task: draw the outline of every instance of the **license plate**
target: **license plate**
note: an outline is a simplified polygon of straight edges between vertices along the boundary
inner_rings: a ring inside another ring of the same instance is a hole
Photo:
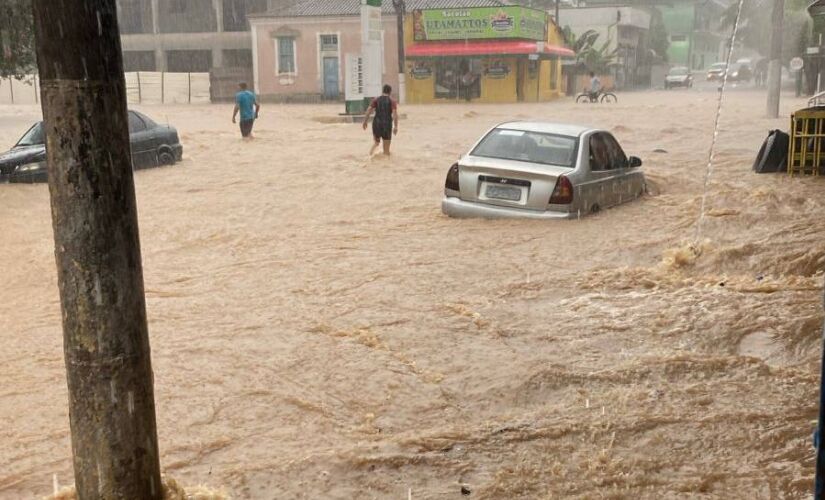
[[[508,186],[494,185],[487,185],[485,193],[486,197],[496,199],[511,201],[520,201],[522,192],[521,188]]]

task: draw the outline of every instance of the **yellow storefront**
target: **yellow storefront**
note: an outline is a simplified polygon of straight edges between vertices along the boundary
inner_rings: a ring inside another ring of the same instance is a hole
[[[559,31],[549,16],[543,11],[513,6],[455,9],[416,10],[406,19],[405,31],[407,103],[423,103],[461,101],[496,103],[548,101],[563,95],[561,68],[561,58],[574,56],[573,52],[565,47]]]

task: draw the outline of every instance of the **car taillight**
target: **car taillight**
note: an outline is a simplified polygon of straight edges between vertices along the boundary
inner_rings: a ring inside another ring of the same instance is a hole
[[[573,185],[567,177],[563,176],[559,176],[553,192],[549,200],[549,204],[568,204],[572,203],[574,194]]]
[[[455,162],[450,168],[447,175],[445,183],[445,189],[460,191],[459,176],[459,165]]]

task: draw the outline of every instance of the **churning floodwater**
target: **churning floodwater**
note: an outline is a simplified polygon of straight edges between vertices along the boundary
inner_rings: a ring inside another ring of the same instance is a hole
[[[462,486],[471,498],[660,498],[704,495],[725,498],[804,498],[812,491],[813,453],[810,442],[817,405],[821,283],[825,250],[824,185],[821,179],[752,174],[749,167],[769,128],[787,128],[787,114],[805,101],[784,99],[782,119],[764,120],[764,94],[736,88],[726,97],[700,244],[692,247],[717,101],[716,91],[621,93],[618,105],[535,104],[406,106],[392,159],[366,158],[371,139],[358,125],[321,122],[343,110],[338,106],[264,106],[253,143],[242,142],[230,122],[231,106],[139,107],[141,111],[180,130],[186,159],[174,167],[137,172],[136,178],[163,470],[183,483],[225,488],[234,498],[460,498]],[[48,192],[44,185],[0,185],[0,382],[0,498],[29,498],[51,493],[54,473],[63,485],[72,482],[67,399]],[[445,171],[489,126],[511,119],[541,119],[590,124],[613,131],[628,153],[642,157],[651,192],[642,199],[577,221],[453,220],[439,213]],[[37,107],[0,107],[0,145],[10,146],[40,114]]]

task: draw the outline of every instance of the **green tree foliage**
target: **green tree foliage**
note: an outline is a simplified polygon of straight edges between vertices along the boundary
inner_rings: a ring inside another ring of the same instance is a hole
[[[34,41],[32,13],[30,0],[0,0],[0,77],[19,77],[32,71],[34,67]]]
[[[742,14],[737,35],[737,40],[742,42],[745,46],[757,51],[761,56],[768,56],[770,52],[772,21],[773,0],[745,0],[742,9]],[[807,45],[811,28],[810,18],[806,10],[809,0],[785,0],[785,6],[783,30],[783,62],[787,63],[791,58],[801,55]],[[723,14],[722,27],[732,29],[735,23],[738,7],[738,2],[733,2]]]
[[[567,45],[576,53],[576,64],[586,66],[588,70],[598,73],[606,73],[608,69],[609,64],[613,62],[616,56],[616,50],[610,50],[611,39],[606,40],[603,44],[596,45],[600,34],[593,30],[588,30],[577,36],[569,26],[565,26],[562,31]]]

